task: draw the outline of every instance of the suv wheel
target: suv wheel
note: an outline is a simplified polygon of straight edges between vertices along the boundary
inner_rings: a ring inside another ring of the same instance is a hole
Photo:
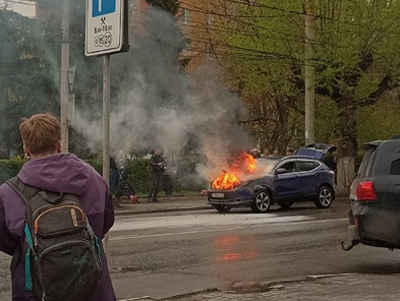
[[[288,209],[295,203],[292,201],[284,201],[286,202],[279,203],[279,206],[284,209]]]
[[[255,196],[252,204],[251,207],[254,212],[260,213],[264,213],[269,211],[270,207],[272,202],[271,197],[268,191],[264,190],[261,190],[257,192]]]
[[[226,205],[216,205],[214,206],[219,213],[226,213],[230,211],[231,209],[231,207]]]
[[[318,191],[317,199],[314,202],[317,207],[323,209],[329,208],[332,204],[333,200],[333,193],[331,189],[327,186],[322,186]]]

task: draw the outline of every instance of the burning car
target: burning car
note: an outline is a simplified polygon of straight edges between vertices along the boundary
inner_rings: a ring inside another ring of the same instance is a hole
[[[244,157],[241,163],[237,163],[237,159],[231,170],[222,172],[211,184],[211,188],[208,191],[208,203],[215,207],[219,212],[226,212],[230,211],[232,207],[250,207],[255,212],[261,213],[268,212],[272,203],[277,203],[284,208],[290,208],[294,202],[301,201],[313,201],[318,208],[327,208],[331,206],[335,196],[335,173],[320,161],[309,157],[301,156],[292,156],[281,158],[263,158],[255,159],[249,155]]]

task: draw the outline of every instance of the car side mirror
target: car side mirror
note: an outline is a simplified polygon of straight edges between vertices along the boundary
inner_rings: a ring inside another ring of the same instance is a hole
[[[275,174],[277,175],[286,173],[288,171],[284,168],[280,168],[276,170]]]

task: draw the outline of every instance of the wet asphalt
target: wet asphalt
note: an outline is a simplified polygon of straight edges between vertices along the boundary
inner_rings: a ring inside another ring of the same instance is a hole
[[[363,246],[357,246],[349,252],[344,252],[340,246],[340,240],[348,239],[347,228],[347,213],[350,204],[344,200],[337,200],[331,208],[325,210],[317,209],[312,203],[296,204],[290,210],[281,210],[276,205],[268,214],[254,214],[248,209],[237,209],[227,214],[220,214],[213,210],[190,211],[177,213],[156,213],[126,216],[118,216],[110,237],[110,262],[111,273],[118,299],[148,296],[158,299],[200,290],[214,288],[228,290],[236,283],[246,281],[276,281],[301,279],[309,275],[345,273],[366,273],[395,274],[400,273],[400,252]],[[10,258],[0,254],[0,300],[10,300],[9,277],[8,266]]]

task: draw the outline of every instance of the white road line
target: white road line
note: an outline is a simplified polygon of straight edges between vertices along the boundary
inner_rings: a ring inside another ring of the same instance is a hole
[[[127,239],[136,239],[149,238],[156,237],[171,236],[188,235],[192,234],[209,233],[226,231],[230,231],[247,229],[249,227],[236,227],[234,228],[217,229],[213,230],[194,231],[182,232],[171,233],[157,234],[150,235],[136,236],[128,236],[110,237],[110,241],[122,240]]]
[[[223,228],[212,230],[195,231],[179,232],[168,233],[148,235],[137,236],[124,236],[110,237],[110,241],[114,241],[130,239],[135,239],[150,238],[168,236],[179,236],[195,234],[206,233],[210,233],[228,231],[242,230],[252,228],[260,227],[266,225],[257,224],[252,225],[244,226],[241,227]],[[284,226],[299,225],[318,224],[323,223],[340,222],[347,221],[347,218],[343,218],[339,219],[334,219],[318,220],[290,222],[282,222],[268,223],[269,226],[280,226],[278,227]]]

